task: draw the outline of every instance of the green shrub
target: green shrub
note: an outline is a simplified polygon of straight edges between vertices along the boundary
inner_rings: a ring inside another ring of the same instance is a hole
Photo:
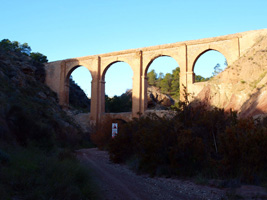
[[[132,108],[132,94],[127,91],[120,96],[108,97],[106,94],[105,99],[105,109],[107,113],[114,113],[127,112],[131,112]]]
[[[0,184],[0,193],[2,199],[68,199],[95,199],[97,194],[93,189],[93,184],[91,181],[91,176],[87,169],[81,166],[75,158],[71,157],[59,156],[59,158],[55,155],[47,155],[35,148],[35,149],[16,148],[12,150],[9,150],[10,156],[10,162],[6,165],[1,166],[0,177],[1,175]]]

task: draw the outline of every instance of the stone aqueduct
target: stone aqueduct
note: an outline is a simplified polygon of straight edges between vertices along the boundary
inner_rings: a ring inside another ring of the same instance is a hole
[[[161,56],[169,56],[175,59],[179,65],[180,69],[180,88],[184,85],[189,93],[199,90],[198,86],[194,82],[194,67],[195,63],[200,56],[207,51],[212,50],[216,50],[224,55],[229,65],[230,65],[241,56],[251,47],[252,47],[260,36],[267,33],[267,29],[263,29],[263,30],[251,31],[223,36],[175,43],[148,47],[121,51],[97,55],[68,59],[47,63],[46,68],[46,84],[54,91],[58,94],[60,105],[64,107],[67,107],[69,103],[69,78],[71,74],[77,67],[82,66],[86,67],[90,72],[92,76],[91,91],[91,111],[90,116],[91,120],[98,121],[105,113],[105,73],[111,65],[117,62],[124,62],[128,63],[133,71],[132,104],[132,117],[136,117],[145,112],[147,103],[147,72],[149,67],[153,60]],[[181,91],[181,97],[183,97],[182,90]]]

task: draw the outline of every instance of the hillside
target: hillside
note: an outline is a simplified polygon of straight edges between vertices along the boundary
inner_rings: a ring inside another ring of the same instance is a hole
[[[77,134],[77,139],[81,136],[81,132],[78,126],[72,122],[72,121],[59,106],[56,94],[53,92],[43,83],[45,75],[43,64],[34,62],[30,57],[19,52],[7,51],[0,48],[0,82],[1,86],[0,91],[0,103],[1,107],[0,118],[0,123],[1,137],[7,138],[13,136],[19,142],[25,143],[30,138],[47,139],[51,137],[72,137]]]
[[[69,105],[71,110],[76,110],[79,112],[90,112],[90,106],[91,100],[86,96],[85,92],[81,89],[79,85],[77,85],[73,79],[72,80],[72,76],[69,81]]]
[[[0,43],[0,146],[0,199],[95,199],[96,192],[92,190],[91,178],[88,169],[83,168],[73,154],[73,150],[90,145],[89,135],[84,133],[80,127],[73,122],[75,121],[64,112],[58,104],[57,95],[44,84],[45,76],[44,66],[40,59],[35,59],[36,54],[38,58],[46,58],[42,54],[26,52],[18,42],[12,42],[3,39]],[[26,45],[27,49],[31,48]]]
[[[267,113],[267,36],[258,39],[258,42],[242,56],[236,61],[217,76],[213,78],[209,81],[205,82],[203,88],[194,98],[195,101],[201,101],[213,106],[230,110],[230,109],[238,111],[240,117],[244,117],[253,116]]]

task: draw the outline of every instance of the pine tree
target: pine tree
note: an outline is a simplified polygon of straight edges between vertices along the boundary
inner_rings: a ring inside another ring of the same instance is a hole
[[[156,86],[157,74],[156,75],[155,70],[151,70],[147,75],[148,80],[148,84],[152,86]]]
[[[180,90],[180,69],[178,66],[176,69],[172,71],[172,75],[171,90],[171,95],[177,98],[179,98]]]

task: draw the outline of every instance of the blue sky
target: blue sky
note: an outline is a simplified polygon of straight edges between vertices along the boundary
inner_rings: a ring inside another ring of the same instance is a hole
[[[221,0],[204,1],[190,0],[186,1],[182,0],[97,0],[48,0],[44,1],[28,0],[0,0],[1,9],[0,16],[0,41],[5,38],[22,43],[26,42],[32,47],[32,51],[42,53],[48,57],[49,61],[59,60],[68,58],[84,56],[142,47],[217,36],[246,31],[266,28],[267,14],[266,10],[267,6],[267,0],[242,1],[238,0]],[[124,86],[123,92],[131,86],[132,74],[129,66],[125,63],[113,65],[107,72],[106,81],[106,91],[111,97],[115,94],[119,95],[118,88]],[[126,73],[124,77],[130,77],[124,82],[116,85],[116,76],[121,77],[122,73]],[[81,75],[76,76],[74,73],[76,82],[81,81],[80,85],[91,85],[86,81],[82,80]],[[171,66],[169,72],[176,67]]]

